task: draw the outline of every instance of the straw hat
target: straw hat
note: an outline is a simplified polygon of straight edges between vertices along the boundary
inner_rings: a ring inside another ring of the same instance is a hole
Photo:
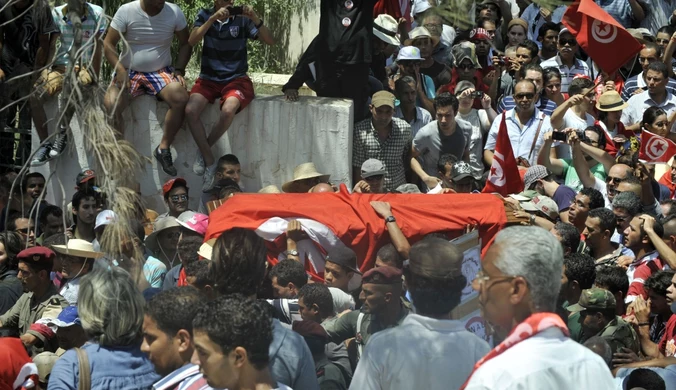
[[[280,194],[283,192],[275,185],[269,185],[259,190],[258,193],[267,194]]]
[[[404,42],[405,46],[409,46],[413,45],[413,41],[420,38],[431,38],[434,47],[438,44],[440,39],[438,37],[432,36],[428,29],[424,27],[417,27],[409,32],[409,38]]]
[[[606,112],[619,111],[624,109],[628,107],[627,103],[623,101],[619,93],[614,90],[610,91],[607,91],[600,95],[596,103],[597,110]]]
[[[321,181],[328,181],[330,175],[326,174],[322,174],[318,172],[313,162],[309,162],[298,165],[294,169],[293,180],[287,182],[283,184],[282,189],[283,191],[288,193],[293,192],[294,188],[299,181],[312,178],[320,178]]]
[[[212,260],[213,248],[215,244],[216,240],[216,238],[212,238],[202,244],[197,253],[198,255],[207,260]]]
[[[66,245],[53,245],[52,248],[58,253],[66,255],[71,256],[86,258],[97,259],[103,257],[103,253],[95,251],[93,245],[89,242],[85,240],[79,239],[69,239]]]
[[[158,236],[160,232],[167,229],[176,227],[180,227],[179,223],[177,222],[176,218],[169,216],[157,218],[154,224],[154,229],[152,233],[146,237],[145,242],[146,247],[155,253],[159,250],[159,246],[157,240]]]

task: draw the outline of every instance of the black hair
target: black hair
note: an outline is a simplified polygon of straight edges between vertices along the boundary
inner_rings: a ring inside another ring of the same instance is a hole
[[[206,333],[210,340],[221,348],[221,352],[226,356],[237,347],[245,348],[248,360],[255,369],[260,370],[268,366],[269,362],[269,347],[273,340],[271,306],[265,302],[253,299],[249,299],[239,294],[219,297],[201,306],[197,312],[193,321],[193,330]]]
[[[670,209],[668,215],[666,215],[664,221],[663,219],[663,223],[667,222],[666,218],[673,215],[676,215],[676,199],[666,199],[661,201],[660,200],[660,205],[669,205]]]
[[[614,294],[621,292],[625,297],[629,288],[629,282],[626,270],[618,266],[604,266],[598,268],[596,271],[595,285],[605,288]]]
[[[657,30],[656,34],[660,33],[664,33],[670,35],[668,36],[672,36],[676,30],[675,30],[673,26],[670,25],[666,25],[661,27]]]
[[[24,218],[30,220],[29,216],[23,211],[15,210],[10,212],[7,215],[7,223],[5,229],[12,232],[16,231],[17,227],[16,224],[16,220]]]
[[[675,271],[673,270],[662,270],[654,273],[648,277],[645,282],[644,287],[653,291],[658,295],[662,296],[666,296],[668,287],[672,285],[672,281]]]
[[[569,281],[577,281],[581,289],[588,289],[592,287],[596,278],[595,261],[591,256],[578,253],[571,253],[564,257],[565,274]]]
[[[558,234],[561,238],[561,244],[565,252],[569,248],[570,252],[574,252],[578,249],[580,242],[580,233],[576,227],[570,223],[566,223],[559,221],[554,225],[554,229],[558,232]]]
[[[530,40],[526,39],[524,42],[520,43],[517,45],[517,49],[519,48],[523,48],[528,49],[530,53],[531,59],[535,59],[538,57],[539,49],[538,45],[534,42]]]
[[[238,193],[242,192],[241,188],[234,180],[229,178],[226,178],[219,181],[218,186],[221,188],[218,188],[218,199],[223,199],[228,198],[231,194]]]
[[[186,276],[194,277],[195,279],[193,285],[198,288],[201,289],[205,288],[208,285],[213,285],[213,280],[210,271],[210,261],[199,260],[186,264],[185,269]]]
[[[269,278],[277,277],[277,283],[281,286],[286,287],[289,283],[293,283],[298,289],[307,284],[307,275],[303,265],[297,261],[288,259],[284,259],[271,268],[269,274]]]
[[[525,78],[528,71],[534,71],[539,73],[543,75],[543,81],[544,79],[544,71],[542,67],[538,64],[533,62],[524,66],[519,70],[521,78]]]
[[[172,338],[182,329],[187,331],[192,335],[193,326],[192,321],[204,298],[198,289],[187,286],[183,287],[174,288],[162,291],[153,296],[145,305],[145,314],[154,320],[158,328]]]
[[[240,228],[233,228],[221,234],[214,245],[211,266],[212,274],[214,278],[216,291],[223,295],[235,293],[240,293],[248,296],[256,294],[259,287],[265,278],[267,250],[264,239],[259,236],[252,230]]]
[[[51,215],[57,218],[61,219],[63,216],[63,210],[59,207],[51,204],[41,208],[38,220],[40,225],[43,225],[47,223],[47,217]]]
[[[661,61],[656,61],[649,64],[646,71],[652,71],[661,73],[666,80],[668,77],[668,69],[666,65]],[[658,54],[659,52],[661,50],[658,50]]]
[[[672,224],[671,222],[676,220],[676,211],[673,212],[670,210],[669,214],[662,218],[661,221],[664,230],[664,234],[661,238],[667,239],[676,234],[676,224]]]
[[[585,196],[586,196],[590,199],[589,206],[590,210],[598,208],[605,207],[605,201],[601,192],[593,188],[589,187],[585,187],[578,193]]]
[[[641,121],[641,125],[643,128],[647,124],[652,125],[659,116],[663,115],[667,115],[665,111],[661,108],[656,106],[650,106],[644,111],[643,116]]]
[[[385,263],[390,266],[394,267],[398,269],[403,269],[403,263],[405,259],[400,255],[393,243],[388,243],[379,249],[377,253],[377,257],[381,259]]]
[[[72,206],[75,210],[79,210],[80,205],[82,201],[90,197],[94,198],[97,204],[97,206],[102,199],[101,192],[96,191],[90,187],[86,187],[79,190],[73,195],[72,200]]]
[[[240,162],[238,158],[233,154],[227,154],[220,157],[217,162],[218,169],[220,170],[226,165],[240,165]]]
[[[643,48],[642,46],[641,50],[647,49],[651,49],[655,50],[658,58],[658,62],[662,62],[661,59],[663,52],[662,48],[654,42],[648,42],[650,41],[643,43]]]
[[[17,233],[13,231],[5,231],[0,233],[0,244],[4,245],[4,250],[7,257],[6,263],[7,267],[5,270],[0,270],[0,272],[4,272],[6,270],[17,270],[18,261],[16,257],[22,249],[22,244],[23,244],[21,236]]]
[[[660,220],[655,219],[653,226],[653,230],[660,238],[664,236],[664,229],[663,225]],[[642,237],[646,237],[647,235],[643,227],[643,225],[641,225],[640,232]],[[651,247],[655,248],[655,246],[652,241],[652,240],[649,239],[650,245]]]
[[[451,106],[456,114],[459,106],[459,102],[456,96],[448,92],[444,92],[437,95],[434,99],[434,107],[436,111],[438,108]]]
[[[409,76],[405,76],[401,77],[395,81],[395,92],[397,96],[400,96],[405,86],[412,84],[417,85],[416,81],[413,77]]]
[[[41,178],[46,184],[46,181],[45,176],[38,172],[31,172],[24,175],[21,182],[22,192],[25,194],[28,188],[28,180],[32,178]]]
[[[629,374],[624,385],[625,389],[642,388],[652,390],[666,390],[666,385],[664,379],[656,372],[647,368],[637,368]]]
[[[570,97],[577,95],[582,93],[584,89],[590,88],[594,85],[593,81],[588,78],[584,77],[580,77],[572,80],[569,86],[568,91]]]
[[[333,303],[333,298],[331,293],[329,287],[324,284],[316,283],[308,283],[299,290],[298,295],[298,299],[302,298],[305,305],[309,307],[316,304],[318,308],[321,317],[326,318],[334,315],[335,311]]]
[[[555,31],[558,36],[559,31],[560,33],[561,27],[559,24],[551,22],[546,22],[539,28],[538,32],[538,36],[543,38],[543,40],[545,36],[548,31]]]
[[[593,132],[598,135],[598,148],[603,149],[605,149],[606,143],[605,131],[599,126],[595,125],[591,125],[593,126],[589,126],[583,131],[588,131]],[[585,135],[584,139],[587,139],[586,135]]]
[[[610,210],[604,207],[593,209],[588,213],[588,218],[595,218],[599,220],[599,226],[602,231],[608,231],[612,234],[615,230],[617,225],[616,218],[615,214]]]
[[[444,154],[441,154],[437,163],[437,168],[439,172],[445,172],[445,168],[447,164],[452,166],[454,164],[458,161],[458,159],[455,155],[448,153]]]
[[[199,260],[198,250],[199,250],[203,242],[203,237],[199,236],[184,235],[178,243],[177,246],[177,253],[179,258],[184,265],[194,262]]]
[[[561,80],[561,74],[558,68],[554,67],[548,67],[543,69],[543,76],[544,84],[545,84],[555,77]]]

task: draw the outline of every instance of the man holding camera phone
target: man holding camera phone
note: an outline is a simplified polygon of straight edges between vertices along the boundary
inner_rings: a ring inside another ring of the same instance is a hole
[[[259,40],[269,45],[274,43],[272,34],[250,5],[233,6],[233,0],[215,0],[212,10],[203,9],[198,13],[188,41],[192,47],[204,39],[200,74],[193,87],[185,111],[191,132],[200,152],[193,166],[193,171],[198,175],[203,176],[203,191],[208,191],[213,185],[217,164],[211,148],[229,128],[236,114],[245,108],[254,99],[254,91],[252,82],[248,76],[247,39]],[[200,116],[208,104],[213,103],[218,99],[220,107],[219,120],[214,124],[208,137]]]

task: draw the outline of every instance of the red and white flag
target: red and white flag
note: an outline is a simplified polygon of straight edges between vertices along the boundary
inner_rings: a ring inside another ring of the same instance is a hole
[[[648,162],[660,162],[667,163],[676,153],[676,143],[666,138],[644,130],[641,134],[641,145],[640,147],[639,158]]]
[[[600,68],[609,74],[613,73],[640,51],[642,46],[630,33],[611,16],[592,0],[582,0],[569,6],[564,15],[562,22],[575,38],[579,44]]]
[[[499,193],[503,196],[507,196],[510,194],[522,192],[524,185],[514,155],[507,129],[505,112],[503,112],[499,129],[492,163],[487,181],[482,193]]]
[[[373,200],[389,202],[398,225],[412,244],[428,234],[435,232],[445,232],[450,234],[450,238],[460,236],[467,224],[477,224],[484,246],[506,223],[506,214],[501,200],[495,196],[478,194],[350,194],[343,184],[339,193],[275,194],[241,194],[231,198],[211,214],[205,240],[217,237],[223,232],[236,227],[250,229],[266,240],[268,248],[268,260],[273,264],[284,257],[283,253],[286,249],[286,230],[289,220],[298,219],[309,238],[298,243],[299,256],[305,261],[305,268],[315,280],[323,281],[324,261],[327,253],[333,248],[345,245],[356,252],[359,267],[363,272],[373,267],[377,250],[390,241],[384,220],[376,214],[370,204]]]

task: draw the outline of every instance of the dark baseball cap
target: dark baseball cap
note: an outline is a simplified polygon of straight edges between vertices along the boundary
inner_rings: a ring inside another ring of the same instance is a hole
[[[357,266],[357,257],[355,252],[351,249],[347,247],[338,247],[330,250],[325,260],[342,266],[356,273],[361,274]]]
[[[88,181],[96,178],[96,175],[93,169],[85,169],[77,175],[76,180],[76,187],[78,187],[82,184]]]
[[[567,310],[571,312],[579,312],[587,310],[597,310],[616,309],[616,302],[615,298],[611,292],[607,290],[599,288],[590,288],[582,291],[578,303],[567,307]]]
[[[402,282],[402,271],[397,268],[389,266],[379,266],[371,269],[364,273],[362,280],[362,284],[394,284]]]

